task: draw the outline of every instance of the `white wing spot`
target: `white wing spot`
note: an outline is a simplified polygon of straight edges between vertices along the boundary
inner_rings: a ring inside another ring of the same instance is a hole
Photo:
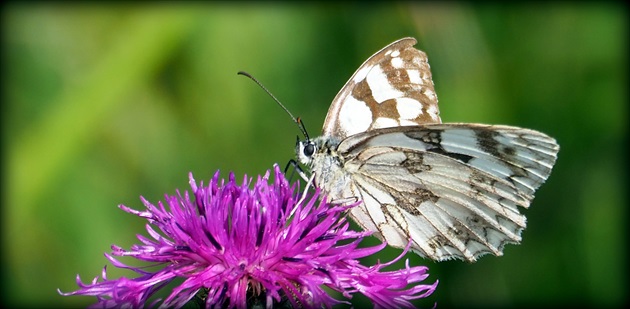
[[[365,79],[365,78],[369,72],[369,70],[372,68],[368,66],[362,68],[356,72],[354,77],[353,80],[356,83],[358,83]]]
[[[391,118],[385,117],[378,117],[374,122],[372,125],[373,129],[382,128],[396,127],[399,126],[399,122]]]
[[[402,59],[397,57],[395,57],[391,59],[391,63],[394,68],[402,68],[404,63]]]
[[[435,100],[435,92],[434,92],[429,89],[425,89],[424,95],[425,94],[431,101]]]
[[[436,105],[432,104],[427,107],[427,113],[435,120],[439,119],[438,118],[438,110]]]
[[[400,91],[394,88],[390,83],[387,76],[379,66],[375,66],[369,73],[366,78],[368,84],[372,92],[373,97],[379,104],[389,99],[394,98],[402,97],[404,94]]]
[[[393,57],[399,57],[400,53],[400,50],[396,50],[392,52],[391,55]]]
[[[396,101],[397,102],[396,106],[399,114],[402,119],[414,119],[418,117],[422,112],[422,104],[416,100],[409,98],[397,98]]]
[[[410,69],[406,71],[410,81],[410,83],[415,84],[423,85],[424,84],[424,80],[421,78],[420,73],[418,70],[414,70]]]
[[[361,132],[363,132],[367,130],[372,122],[372,115],[371,111],[365,102],[358,100],[349,95],[342,105],[339,115],[339,124],[342,130],[346,132],[348,136]]]

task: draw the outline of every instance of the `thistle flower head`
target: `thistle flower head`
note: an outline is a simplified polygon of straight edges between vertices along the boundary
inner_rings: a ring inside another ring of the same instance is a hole
[[[361,265],[358,260],[381,250],[386,244],[359,249],[358,245],[369,232],[351,231],[343,213],[350,207],[330,204],[316,192],[303,201],[298,200],[294,186],[290,186],[277,166],[274,166],[274,182],[269,183],[269,172],[258,178],[251,190],[247,176],[240,185],[231,173],[228,181],[220,180],[218,171],[207,185],[199,184],[189,175],[192,197],[187,192],[165,197],[165,201],[155,205],[142,198],[147,210],[137,211],[120,204],[122,210],[148,220],[147,231],[150,237],[138,236],[140,243],[127,250],[112,245],[113,253],[105,255],[114,266],[134,271],[138,276],[131,278],[108,279],[104,268],[101,276],[84,285],[77,275],[79,290],[61,295],[85,295],[98,297],[94,307],[124,307],[137,308],[152,304],[164,307],[181,307],[193,299],[204,302],[205,307],[245,308],[255,306],[274,307],[281,303],[293,307],[327,307],[347,301],[335,299],[327,293],[324,287],[340,292],[348,299],[356,292],[364,294],[378,307],[413,307],[409,300],[426,297],[436,289],[437,282],[428,285],[418,284],[428,277],[427,267],[409,267],[394,271],[382,271],[394,261],[369,267]],[[125,265],[113,256],[130,256],[160,267],[155,271]],[[182,280],[165,299],[153,299],[153,295],[176,279]]]

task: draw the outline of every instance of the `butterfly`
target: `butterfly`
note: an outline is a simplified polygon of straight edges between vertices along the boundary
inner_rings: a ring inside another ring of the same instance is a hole
[[[554,139],[540,132],[511,126],[462,123],[442,123],[439,115],[438,102],[426,54],[414,48],[415,38],[403,38],[388,45],[366,60],[352,76],[335,97],[328,111],[320,137],[298,141],[296,148],[298,161],[309,168],[311,181],[325,193],[330,201],[340,201],[354,198],[361,203],[350,209],[349,214],[363,229],[373,231],[391,246],[404,248],[410,243],[411,250],[422,256],[436,261],[459,259],[473,262],[486,253],[501,256],[505,243],[520,243],[522,230],[526,227],[526,218],[518,209],[529,207],[535,192],[549,177],[560,147]]]

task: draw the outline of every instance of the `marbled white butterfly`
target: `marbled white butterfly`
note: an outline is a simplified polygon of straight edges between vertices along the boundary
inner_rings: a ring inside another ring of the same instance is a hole
[[[458,258],[472,262],[488,252],[500,257],[505,243],[519,243],[527,220],[519,211],[519,207],[528,208],[535,191],[548,177],[555,162],[559,146],[553,138],[537,131],[509,126],[460,123],[442,124],[439,116],[438,103],[426,54],[414,48],[416,40],[412,38],[403,38],[383,48],[364,62],[335,97],[325,119],[322,137],[298,142],[296,149],[299,162],[309,167],[316,186],[322,189],[331,201],[353,199],[363,202],[350,210],[351,217],[364,229],[374,231],[392,246],[403,248],[411,241],[411,249],[420,255],[438,261]]]

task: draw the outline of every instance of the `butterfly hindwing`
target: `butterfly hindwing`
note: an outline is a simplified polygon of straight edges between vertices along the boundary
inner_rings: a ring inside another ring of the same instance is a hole
[[[409,239],[413,240],[412,249],[422,255],[437,260],[461,258],[471,261],[486,253],[500,254],[505,243],[519,243],[521,230],[525,227],[525,217],[519,212],[518,207],[528,207],[533,198],[532,194],[549,176],[558,148],[554,140],[539,132],[514,127],[467,124],[435,124],[384,129],[357,134],[344,140],[336,150],[345,161],[344,170],[350,171],[358,197],[365,203],[351,213],[354,217],[361,216],[359,224],[366,228],[375,227],[391,246],[404,247]],[[366,224],[363,213],[369,215],[371,221]]]

